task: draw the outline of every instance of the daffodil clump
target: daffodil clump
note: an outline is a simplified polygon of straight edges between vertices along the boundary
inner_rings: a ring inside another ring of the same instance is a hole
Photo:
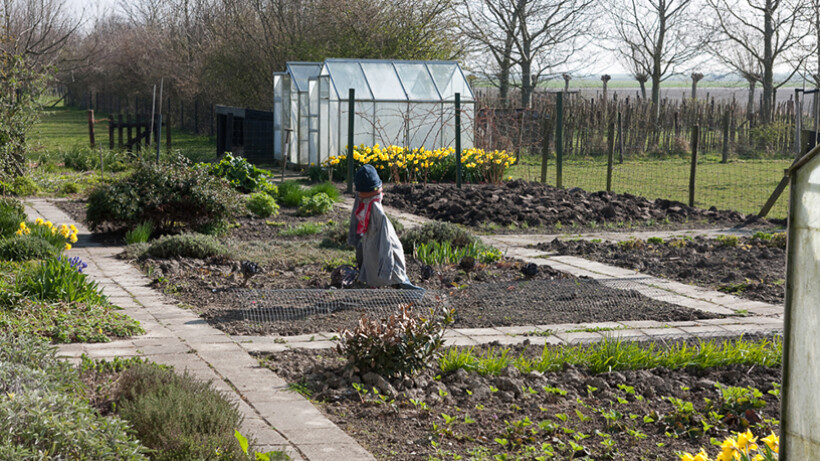
[[[431,182],[451,181],[455,179],[455,164],[456,160],[455,149],[451,147],[429,150],[424,147],[413,149],[393,145],[384,147],[377,144],[373,146],[354,146],[353,156],[355,169],[364,164],[372,164],[388,182],[419,182],[424,183]],[[503,179],[505,170],[515,163],[515,157],[505,151],[484,151],[483,149],[469,148],[462,151],[461,158],[463,181],[477,183],[481,182],[498,183]],[[347,163],[347,153],[337,156],[331,156],[322,165],[330,168],[342,178],[346,173]]]
[[[62,224],[58,226],[54,225],[51,221],[45,221],[38,217],[32,225],[25,222],[20,222],[19,229],[14,233],[18,236],[27,235],[33,235],[41,237],[48,241],[56,247],[66,251],[71,249],[73,244],[77,242],[78,238],[78,230],[74,224]]]
[[[746,432],[737,434],[734,438],[730,437],[724,440],[721,446],[721,451],[714,459],[714,461],[777,461],[779,450],[779,438],[776,434],[772,433],[768,436],[760,440],[764,444],[758,444],[757,439],[748,429]],[[703,450],[696,454],[684,453],[680,455],[680,461],[712,461],[708,454]]]

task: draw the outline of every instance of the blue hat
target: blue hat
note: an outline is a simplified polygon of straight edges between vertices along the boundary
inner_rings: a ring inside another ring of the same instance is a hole
[[[372,192],[382,187],[382,182],[375,168],[371,165],[367,164],[359,168],[354,177],[354,181],[355,187],[358,192]]]

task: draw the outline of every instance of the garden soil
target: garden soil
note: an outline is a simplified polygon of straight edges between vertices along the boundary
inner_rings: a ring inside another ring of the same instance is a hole
[[[697,237],[691,240],[673,240],[662,243],[652,244],[636,240],[617,243],[576,240],[572,241],[555,240],[538,244],[538,249],[564,255],[574,255],[649,274],[699,286],[708,287],[744,298],[776,304],[784,304],[786,271],[785,258],[785,249],[771,246],[765,241],[753,238],[741,238],[731,245],[726,243],[733,241]]]
[[[673,460],[677,451],[696,452],[705,447],[713,457],[720,450],[709,443],[713,436],[719,443],[732,432],[743,431],[749,423],[758,437],[764,437],[777,428],[780,404],[775,394],[781,380],[779,368],[735,365],[709,369],[690,368],[674,370],[663,368],[595,374],[584,368],[569,366],[558,372],[522,374],[512,366],[502,370],[498,376],[485,376],[463,370],[439,375],[439,371],[423,373],[414,379],[388,381],[371,373],[361,376],[344,368],[345,360],[334,351],[315,351],[298,349],[264,356],[264,363],[280,376],[309,394],[327,416],[380,460],[452,459],[455,454],[471,460],[471,450],[491,449],[493,454],[508,454],[514,460],[515,444],[531,445],[539,452],[543,443],[549,443],[556,451],[555,459],[584,459]],[[760,390],[762,407],[751,409],[720,407],[724,400],[715,384]],[[531,358],[540,357],[543,347],[534,346],[513,348],[509,355],[514,357],[521,353]],[[717,405],[715,418],[708,423],[709,400]],[[358,382],[368,393],[362,397],[352,386]],[[606,447],[607,437],[615,441],[611,448]],[[473,352],[479,355],[486,349],[478,348]],[[375,387],[384,399],[373,394]],[[577,444],[575,454],[569,442]],[[690,402],[694,411],[685,409]]]
[[[666,228],[727,227],[742,225],[769,226],[769,222],[733,211],[725,211],[712,208],[706,210],[690,207],[682,203],[663,199],[650,200],[632,195],[601,192],[590,193],[577,188],[566,190],[539,183],[516,180],[499,184],[465,185],[460,189],[450,184],[411,185],[407,184],[394,185],[386,188],[384,201],[385,205],[428,218],[476,227],[490,228],[495,232],[541,232],[546,228],[558,231],[578,227],[590,228],[605,227],[609,230],[627,229],[634,227]]]

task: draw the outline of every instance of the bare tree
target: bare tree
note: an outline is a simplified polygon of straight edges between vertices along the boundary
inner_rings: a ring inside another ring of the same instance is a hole
[[[648,75],[652,83],[652,101],[655,106],[655,117],[659,115],[660,86],[661,82],[677,71],[677,67],[691,60],[698,55],[703,38],[689,27],[694,22],[690,12],[693,0],[630,0],[625,9],[622,2],[614,0],[610,8],[614,34],[613,39],[619,43],[617,49],[622,61],[626,62],[634,77],[640,82],[643,77]],[[642,92],[645,98],[645,91],[642,83]]]
[[[594,6],[593,0],[516,0],[518,4],[519,30],[514,36],[514,42],[518,58],[521,80],[521,107],[528,107],[535,84],[541,77],[554,75],[559,67],[568,65],[575,59],[579,59],[579,52],[586,44]]]
[[[762,74],[760,79],[763,89],[761,113],[761,121],[766,124],[771,120],[775,91],[793,76],[806,58],[806,55],[791,55],[793,66],[787,77],[776,83],[774,77],[774,68],[780,63],[785,63],[790,54],[799,50],[798,46],[810,33],[808,28],[801,28],[800,3],[793,4],[783,0],[706,0],[714,13],[714,26],[721,38],[712,47],[714,52],[725,62],[735,69],[743,67],[748,68],[748,62],[734,63],[738,56],[743,60],[751,60],[753,67],[761,70]]]
[[[82,19],[72,18],[67,14],[64,0],[3,0],[0,4],[0,33],[8,38],[0,46],[4,51],[23,57],[27,65],[37,69],[42,69],[58,63],[61,58],[61,52],[71,37],[78,29],[82,23]]]
[[[489,54],[492,64],[481,73],[498,87],[502,103],[506,106],[509,94],[510,84],[510,73],[517,61],[513,58],[514,46],[514,38],[519,31],[519,14],[518,9],[522,2],[515,0],[463,0],[460,6],[461,31],[471,42],[479,54]]]

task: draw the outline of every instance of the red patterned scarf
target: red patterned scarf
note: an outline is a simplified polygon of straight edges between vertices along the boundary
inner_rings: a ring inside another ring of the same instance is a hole
[[[383,195],[380,191],[378,194],[365,198],[360,198],[360,201],[355,213],[357,220],[357,235],[364,235],[368,229],[371,211],[371,207],[374,202],[381,202]]]

